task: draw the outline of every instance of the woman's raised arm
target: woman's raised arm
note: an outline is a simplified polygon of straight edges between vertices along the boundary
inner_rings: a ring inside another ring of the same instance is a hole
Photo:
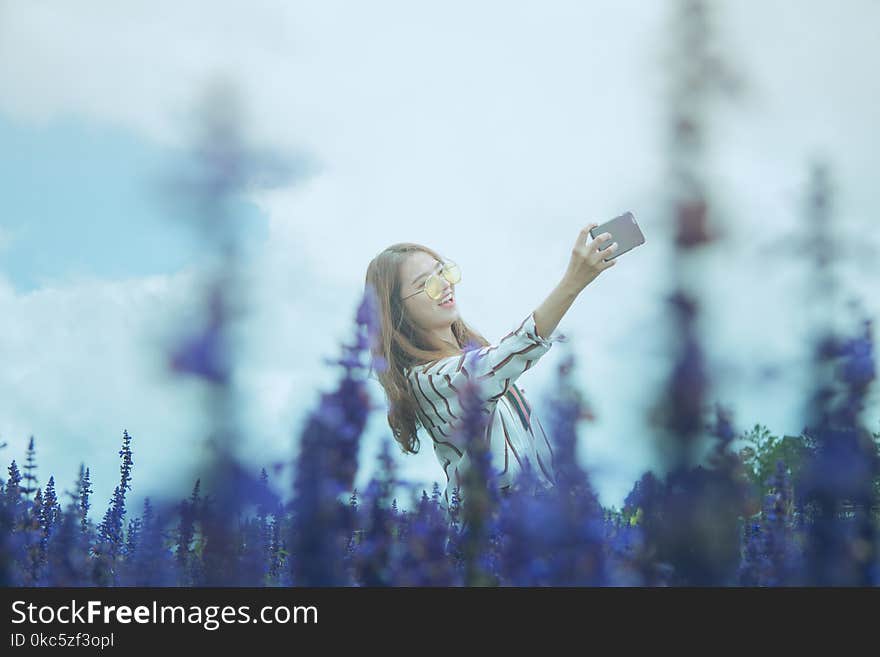
[[[605,261],[605,251],[599,251],[599,247],[611,238],[610,233],[603,233],[587,244],[588,232],[598,224],[593,223],[582,229],[572,250],[569,265],[561,281],[534,313],[537,332],[542,337],[549,335],[553,332],[580,292],[603,271],[613,266],[617,260]],[[607,249],[612,251],[617,249],[617,244],[613,243]]]
[[[523,320],[517,329],[507,334],[497,343],[455,356],[451,356],[416,366],[407,371],[407,378],[421,406],[430,408],[446,423],[458,418],[461,412],[460,393],[465,380],[474,379],[479,383],[483,392],[483,402],[489,404],[500,398],[517,379],[548,351],[553,342],[568,340],[564,335],[552,336],[553,332],[580,292],[603,271],[613,266],[616,261],[603,261],[604,253],[597,248],[611,237],[605,232],[587,245],[589,230],[597,224],[591,224],[582,230],[573,249],[568,267],[561,281],[540,306]]]

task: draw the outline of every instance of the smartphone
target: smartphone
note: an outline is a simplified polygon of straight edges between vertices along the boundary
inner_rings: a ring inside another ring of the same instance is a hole
[[[640,245],[645,243],[645,238],[632,212],[626,212],[590,230],[590,234],[593,239],[606,232],[611,234],[612,239],[607,241],[600,251],[607,249],[612,243],[617,242],[618,246],[616,252],[608,258],[603,258],[606,262],[627,252]]]

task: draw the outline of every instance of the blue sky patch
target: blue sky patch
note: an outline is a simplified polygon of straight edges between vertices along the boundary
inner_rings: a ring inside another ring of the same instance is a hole
[[[69,116],[44,125],[23,124],[0,114],[0,179],[4,181],[0,207],[0,267],[19,293],[34,290],[50,282],[63,282],[66,277],[81,274],[117,280],[173,272],[202,258],[196,230],[162,198],[159,189],[168,176],[186,164],[186,153],[171,151],[126,130]],[[234,205],[242,226],[240,236],[247,246],[266,240],[268,233],[268,221],[254,204],[242,200]]]

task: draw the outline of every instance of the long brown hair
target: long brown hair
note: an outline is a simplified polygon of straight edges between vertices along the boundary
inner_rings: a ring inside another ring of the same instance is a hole
[[[418,414],[418,403],[413,397],[404,372],[404,368],[458,354],[471,342],[485,347],[490,344],[483,336],[459,318],[452,323],[451,329],[458,344],[458,350],[432,335],[410,321],[401,298],[400,266],[411,252],[422,251],[441,261],[445,259],[436,252],[423,245],[405,242],[392,245],[381,252],[368,265],[365,282],[365,292],[373,291],[376,304],[378,336],[370,348],[374,364],[379,358],[385,365],[376,369],[377,377],[385,392],[389,407],[387,418],[395,439],[401,446],[404,453],[419,453],[417,429],[421,424]]]

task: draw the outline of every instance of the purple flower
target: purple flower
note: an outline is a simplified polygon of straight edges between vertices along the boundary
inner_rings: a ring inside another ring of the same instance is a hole
[[[209,316],[206,324],[196,333],[186,338],[182,342],[172,353],[169,359],[169,365],[174,372],[195,375],[215,384],[227,384],[230,373],[230,366],[222,305],[224,301],[222,297],[223,293],[219,286],[216,286],[211,293]]]
[[[873,355],[873,343],[871,337],[871,320],[865,320],[865,326],[864,335],[845,341],[841,344],[838,354],[842,359],[839,369],[840,376],[847,383],[855,387],[867,386],[876,377],[875,363]]]

